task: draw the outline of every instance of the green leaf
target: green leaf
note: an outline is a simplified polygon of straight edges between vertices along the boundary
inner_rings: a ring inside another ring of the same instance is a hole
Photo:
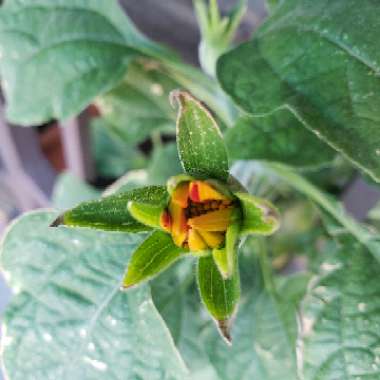
[[[234,127],[227,130],[225,137],[225,141],[231,159],[244,159],[248,160],[253,159],[271,161],[277,161],[297,167],[301,167],[318,166],[332,161],[336,155],[336,152],[320,140],[310,131],[304,128],[301,122],[291,113],[287,110],[282,109],[274,112],[269,115],[257,117],[248,115],[240,118]]]
[[[177,122],[177,145],[179,154],[184,170],[189,174],[202,179],[214,178],[224,181],[228,180],[228,158],[226,148],[220,131],[214,119],[207,109],[187,92],[174,92],[172,95],[173,99],[177,101],[179,106],[179,110]]]
[[[94,188],[88,185],[81,180],[76,177],[68,172],[66,172],[59,176],[54,186],[52,198],[52,203],[55,208],[62,210],[64,210],[75,206],[79,203],[99,198],[100,196],[100,192]]]
[[[91,140],[92,144],[91,149],[95,161],[97,174],[103,177],[110,178],[116,178],[124,175],[127,171],[141,168],[146,166],[146,157],[138,150],[136,146],[123,140],[114,130],[113,126],[108,123],[105,118],[101,117],[92,120],[90,124]]]
[[[215,320],[222,335],[226,340],[227,342],[231,342],[231,337],[230,333],[231,325],[231,319],[236,312],[240,296],[240,282],[238,268],[232,276],[232,277],[226,280],[222,276],[218,268],[216,265],[212,256],[199,258],[197,277],[199,290],[201,298],[207,310]]]
[[[94,97],[111,89],[121,81],[131,60],[137,56],[146,55],[156,57],[171,56],[171,53],[148,40],[140,34],[115,0],[99,0],[95,2],[84,0],[33,0],[17,1],[7,0],[0,10],[0,51],[2,58],[0,62],[0,69],[3,87],[7,101],[7,118],[12,122],[24,125],[40,124],[54,118],[63,119],[78,113],[90,103]]]
[[[150,279],[166,269],[179,259],[184,256],[184,250],[181,248],[174,245],[172,238],[168,233],[160,231],[154,231],[137,249],[133,254],[128,266],[127,272],[123,281],[123,287],[128,288]]]
[[[168,194],[164,186],[150,186],[132,190],[93,201],[83,203],[72,209],[67,211],[54,222],[51,226],[57,226],[63,224],[67,226],[78,227],[87,227],[105,230],[134,232],[150,230],[150,227],[144,225],[135,220],[128,211],[128,204],[130,201],[163,207],[167,204],[168,198]]]
[[[380,113],[378,105],[380,101],[380,59],[378,42],[380,9],[372,0],[364,0],[360,2],[360,12],[357,8],[358,3],[354,0],[331,2],[327,0],[287,0],[280,3],[269,18],[255,34],[253,40],[238,47],[220,58],[218,62],[218,76],[223,88],[241,106],[250,113],[258,115],[266,114],[278,109],[287,109],[307,128],[339,152],[343,154],[377,181],[380,181],[380,138],[379,125]]]
[[[1,266],[15,295],[3,319],[2,356],[6,378],[13,380],[54,379],[66,380],[81,379],[177,379],[187,379],[187,372],[162,319],[152,302],[148,289],[145,285],[129,292],[119,292],[125,266],[132,252],[141,240],[141,236],[117,233],[112,234],[88,230],[60,229],[51,230],[47,226],[55,213],[40,211],[24,215],[10,227],[0,248]]]
[[[180,86],[165,73],[158,62],[154,61],[153,62],[140,60],[129,66],[127,75],[123,82],[113,89],[97,99],[96,103],[102,115],[109,125],[113,133],[126,144],[133,145],[140,143],[150,136],[155,131],[160,131],[174,133],[175,129],[175,114],[168,101],[169,93]]]
[[[242,193],[241,192],[233,194],[239,199],[243,214],[242,219],[242,224],[240,232],[242,234],[249,234],[251,233],[263,235],[269,235],[274,233],[279,227],[279,220],[280,218],[277,210],[269,201],[255,197],[247,193]]]
[[[337,250],[328,252],[326,261],[321,264],[318,276],[313,283],[313,287],[303,303],[303,338],[304,378],[325,380],[332,379],[348,380],[361,378],[376,380],[379,376],[379,363],[380,359],[378,330],[380,301],[380,287],[379,283],[380,269],[379,265],[363,246],[351,238],[346,236],[342,240]]]
[[[266,4],[269,11],[272,12],[275,8],[276,7],[280,4],[282,0],[266,0]]]

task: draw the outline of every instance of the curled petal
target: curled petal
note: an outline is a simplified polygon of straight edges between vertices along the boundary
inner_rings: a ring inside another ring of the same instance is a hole
[[[226,209],[222,209],[215,211],[196,217],[189,219],[188,222],[190,226],[198,230],[205,231],[226,231],[230,223],[231,219],[231,209],[227,208]]]

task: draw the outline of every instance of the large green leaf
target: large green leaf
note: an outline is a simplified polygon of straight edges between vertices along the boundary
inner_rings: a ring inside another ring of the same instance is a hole
[[[154,231],[136,250],[133,254],[128,266],[126,274],[123,281],[123,287],[128,288],[150,279],[169,267],[180,258],[184,256],[184,250],[175,245],[170,234],[162,231]]]
[[[227,130],[225,136],[225,140],[231,159],[252,159],[282,162],[293,166],[300,167],[316,166],[330,162],[336,154],[332,149],[321,141],[310,131],[305,128],[299,120],[287,110],[277,110],[272,114],[265,116],[257,117],[248,115],[240,118],[234,127]]]
[[[380,269],[379,265],[365,248],[351,238],[345,237],[337,251],[330,251],[325,262],[322,263],[318,276],[310,293],[303,302],[303,338],[304,378],[310,380],[329,380],[333,379],[346,380],[362,379],[377,380],[379,376],[379,366],[380,358],[379,347],[380,341],[378,328],[380,321],[379,311],[380,305],[380,287],[379,283]]]
[[[137,31],[131,21],[123,12],[116,0],[27,0],[23,1],[7,0],[0,10],[0,52],[2,57],[0,64],[3,88],[7,101],[7,116],[10,121],[24,125],[39,124],[53,118],[65,118],[77,113],[90,103],[94,97],[109,90],[121,81],[131,59],[139,55],[162,57],[170,54],[163,49],[148,40]]]
[[[158,62],[153,62],[140,60],[136,63],[130,65],[127,76],[123,82],[115,88],[97,99],[96,103],[100,110],[103,116],[108,122],[113,132],[127,144],[137,144],[144,140],[155,131],[164,131],[174,133],[175,127],[175,114],[168,101],[169,93],[180,86],[165,73]]]
[[[128,292],[119,291],[122,281],[125,266],[132,252],[141,240],[140,236],[118,233],[110,234],[97,231],[66,229],[51,230],[47,226],[55,214],[42,211],[25,215],[10,227],[1,247],[1,265],[11,286],[16,294],[3,320],[4,334],[2,341],[4,367],[8,380],[21,380],[44,379],[48,380],[99,379],[186,379],[186,370],[166,327],[151,300],[148,288],[143,286]]]
[[[177,143],[180,159],[185,171],[189,174],[199,178],[213,178],[225,181],[228,179],[229,172],[227,151],[219,128],[210,112],[198,101],[187,92],[173,92],[173,100],[177,100],[179,107],[177,125]]]
[[[148,186],[105,197],[98,200],[81,203],[77,206],[65,212],[54,221],[52,226],[56,227],[62,225],[77,227],[86,227],[104,230],[133,232],[146,231],[150,230],[151,228],[140,223],[132,217],[128,209],[128,203],[134,201],[138,203],[148,204],[165,207],[168,198],[168,194],[165,186]]]
[[[380,100],[380,51],[377,37],[380,31],[380,7],[372,0],[361,0],[359,11],[357,0],[332,1],[324,0],[287,0],[281,2],[275,7],[271,16],[256,33],[253,40],[240,46],[223,56],[219,61],[218,70],[219,78],[225,90],[247,111],[254,114],[265,114],[280,108],[290,110],[305,127],[312,131],[324,141],[347,157],[376,180],[380,182],[380,135],[379,130],[380,114],[378,105]]]

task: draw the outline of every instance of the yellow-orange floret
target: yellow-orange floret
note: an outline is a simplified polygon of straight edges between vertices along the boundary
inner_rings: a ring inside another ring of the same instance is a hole
[[[188,181],[180,183],[172,192],[168,208],[161,214],[160,223],[161,227],[172,235],[173,241],[177,246],[183,247],[195,252],[210,249],[218,248],[224,244],[226,231],[231,221],[231,215],[234,205],[232,200],[214,188],[208,182],[198,181]]]
[[[222,209],[215,211],[209,212],[205,214],[192,218],[188,220],[188,224],[192,227],[204,231],[226,231],[230,223],[231,207],[226,209]]]
[[[195,252],[199,251],[206,250],[208,247],[206,243],[195,229],[190,229],[189,231],[188,238],[188,242],[189,250]]]

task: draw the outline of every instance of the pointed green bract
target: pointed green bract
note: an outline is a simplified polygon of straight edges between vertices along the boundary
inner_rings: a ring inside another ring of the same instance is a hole
[[[133,254],[128,266],[127,272],[123,281],[123,287],[128,288],[134,286],[155,276],[167,268],[182,256],[184,255],[184,250],[174,245],[173,241],[170,235],[161,231],[154,231],[137,249]]]
[[[151,186],[137,189],[100,199],[100,200],[83,203],[61,215],[51,226],[63,225],[77,227],[89,227],[104,230],[137,232],[150,230],[150,228],[133,218],[128,209],[128,205],[130,201],[134,201],[158,207],[166,205],[168,198],[168,194],[164,186]]]
[[[231,319],[237,310],[237,308],[240,296],[240,283],[239,272],[236,265],[233,275],[229,279],[224,280],[212,256],[199,258],[197,277],[199,290],[201,298],[208,311],[216,321],[220,331],[223,336],[227,341],[231,342],[230,327]]]
[[[212,253],[215,263],[224,279],[227,279],[231,277],[235,270],[236,259],[237,249],[236,245],[239,237],[240,225],[239,226],[240,221],[234,223],[229,226],[226,232],[226,238],[225,247],[219,249],[215,248]]]
[[[237,263],[236,256],[237,258],[237,243],[239,238],[240,228],[240,219],[229,226],[226,232],[226,246],[225,246],[227,258],[228,270],[227,274],[227,278],[231,277],[235,270],[235,266]]]
[[[217,267],[221,275],[226,280],[229,276],[229,268],[228,261],[227,252],[225,247],[219,249],[218,248],[214,248],[212,252],[212,254],[215,264]]]
[[[188,174],[200,179],[206,179],[213,178],[225,181],[227,180],[229,171],[227,151],[220,131],[214,119],[208,110],[189,93],[180,91],[172,92],[172,100],[175,100],[179,106],[179,111],[177,121],[177,145],[180,158],[184,169]]]
[[[243,214],[242,219],[241,234],[249,234],[251,233],[263,235],[269,235],[275,232],[279,226],[279,215],[277,210],[271,203],[266,200],[253,196],[248,193],[235,193],[235,196],[239,199]]]
[[[128,210],[134,219],[143,224],[150,227],[155,228],[160,228],[160,219],[161,215],[165,208],[165,206],[158,206],[130,201],[128,204]]]

